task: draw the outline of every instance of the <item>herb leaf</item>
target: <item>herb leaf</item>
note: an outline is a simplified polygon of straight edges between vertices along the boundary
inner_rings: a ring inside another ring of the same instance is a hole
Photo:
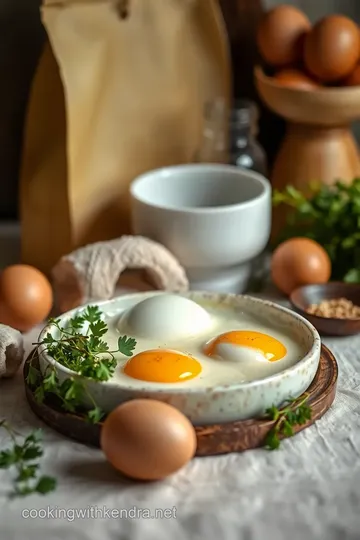
[[[42,476],[38,481],[35,487],[35,491],[38,493],[42,494],[46,494],[52,491],[56,488],[57,482],[55,478],[48,476]]]
[[[7,468],[16,463],[17,459],[16,455],[10,450],[5,450],[0,452],[0,468]]]
[[[136,345],[136,340],[132,338],[128,338],[127,336],[123,336],[118,339],[118,348],[120,352],[126,356],[132,356]]]
[[[31,386],[35,386],[37,383],[39,379],[39,371],[36,369],[30,364],[28,373],[26,379],[27,383]]]
[[[338,180],[333,186],[317,185],[310,186],[311,191],[308,197],[290,185],[280,192],[275,190],[273,196],[273,206],[283,204],[292,209],[287,220],[287,225],[276,240],[276,245],[287,239],[297,236],[307,237],[313,239],[325,248],[332,262],[332,280],[339,280],[354,283],[360,283],[360,178],[355,178],[350,186]]]
[[[272,430],[270,430],[265,439],[265,445],[268,449],[273,450],[278,449],[280,445],[280,440],[276,431]]]
[[[45,391],[43,386],[41,385],[35,389],[34,396],[37,403],[41,403],[44,401],[45,397]]]
[[[94,305],[93,306],[89,305],[85,310],[83,314],[83,318],[84,320],[89,322],[90,323],[94,323],[99,321],[101,317],[102,313],[98,306]]]
[[[25,461],[30,461],[42,456],[43,452],[42,448],[40,448],[40,446],[33,445],[35,446],[30,446],[27,448],[23,448],[22,456],[22,460]]]
[[[104,321],[99,320],[96,322],[91,324],[90,326],[90,330],[93,335],[93,336],[100,337],[106,334],[107,330],[108,330],[107,326],[104,322]]]
[[[280,443],[280,436],[285,437],[291,437],[294,433],[294,428],[298,425],[304,425],[307,421],[311,419],[312,411],[307,402],[309,397],[306,393],[299,398],[287,400],[279,410],[275,405],[266,410],[266,417],[269,419],[274,421],[275,423],[268,433],[265,439],[265,447],[271,450],[279,449]]]
[[[19,470],[18,476],[16,478],[16,482],[24,482],[30,479],[35,477],[38,469],[38,465],[36,464],[32,464],[20,469]]]
[[[41,430],[35,430],[26,437],[21,444],[18,441],[15,433],[5,421],[1,421],[0,426],[7,431],[13,443],[12,447],[0,452],[0,468],[7,469],[14,468],[16,471],[13,481],[13,490],[10,496],[25,496],[34,493],[47,493],[56,488],[56,479],[46,476],[38,477],[39,465],[35,460],[43,455],[43,449],[40,444],[41,442]]]
[[[99,423],[103,417],[104,416],[104,412],[98,407],[96,405],[93,409],[88,412],[87,417],[90,422],[94,424]]]

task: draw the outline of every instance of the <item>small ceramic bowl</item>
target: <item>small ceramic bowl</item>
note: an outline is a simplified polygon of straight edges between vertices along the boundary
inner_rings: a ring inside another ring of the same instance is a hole
[[[181,295],[193,300],[204,307],[211,305],[212,311],[229,309],[233,316],[241,318],[244,313],[269,325],[269,334],[272,328],[280,329],[299,344],[299,352],[293,365],[265,378],[223,385],[185,387],[174,384],[173,388],[152,387],[144,381],[143,385],[137,388],[131,387],[122,380],[101,382],[90,381],[86,382],[87,389],[96,402],[105,412],[109,412],[121,403],[134,398],[151,398],[169,403],[181,411],[196,425],[202,425],[248,419],[263,415],[265,410],[273,405],[278,406],[291,397],[296,398],[306,391],[315,377],[320,360],[321,342],[318,332],[307,320],[290,310],[270,302],[248,296],[192,292]],[[140,301],[163,292],[151,292],[126,295],[98,304],[105,316],[110,318],[117,317]],[[40,350],[39,360],[42,371],[50,364],[56,367],[58,377],[61,382],[75,374],[49,357],[44,350]],[[59,319],[64,321],[75,314],[77,309],[62,315]],[[42,331],[42,336],[50,330],[48,326]]]
[[[349,284],[341,282],[331,282],[323,285],[310,285],[301,287],[294,290],[290,296],[290,302],[295,310],[313,324],[318,331],[322,334],[332,336],[347,336],[356,334],[360,332],[360,318],[356,319],[348,319],[328,318],[310,314],[305,311],[312,304],[318,304],[323,301],[338,298],[345,298],[360,306],[360,284]]]
[[[269,239],[271,226],[271,187],[267,179],[260,174],[233,166],[217,164],[191,164],[163,168],[146,173],[134,180],[130,188],[133,233],[147,237],[162,244],[172,252],[186,270],[191,289],[242,294],[247,288],[252,272],[252,261],[262,253]]]

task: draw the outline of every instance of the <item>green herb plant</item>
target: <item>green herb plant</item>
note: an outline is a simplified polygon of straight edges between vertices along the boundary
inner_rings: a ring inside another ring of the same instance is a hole
[[[15,474],[13,484],[13,490],[10,496],[24,496],[35,493],[46,494],[52,491],[56,488],[56,479],[49,476],[39,474],[39,463],[36,461],[43,455],[43,451],[41,443],[41,430],[34,431],[23,440],[22,444],[20,444],[16,433],[4,419],[0,423],[0,427],[6,430],[12,441],[12,446],[8,449],[0,451],[0,469],[15,469]]]
[[[60,319],[50,319],[48,324],[55,331],[47,333],[42,340],[36,343],[35,355],[40,349],[60,364],[77,374],[60,381],[55,365],[48,365],[44,375],[30,363],[27,379],[28,384],[35,389],[35,397],[38,402],[42,402],[50,394],[57,398],[61,407],[68,412],[74,412],[81,408],[85,398],[92,403],[92,407],[87,413],[88,420],[93,423],[99,423],[104,414],[96,404],[85,384],[85,380],[106,381],[112,377],[117,364],[116,354],[120,353],[128,357],[132,356],[136,343],[135,339],[124,336],[119,337],[116,350],[111,351],[104,337],[108,330],[107,324],[103,321],[101,310],[96,306],[88,306],[84,311],[71,318],[66,325],[61,325]]]
[[[291,437],[294,433],[294,427],[298,425],[304,425],[307,421],[311,419],[312,411],[308,403],[309,394],[305,393],[300,398],[287,400],[280,409],[274,406],[266,410],[266,417],[275,422],[273,427],[268,433],[265,440],[265,447],[271,450],[279,449],[280,444],[280,436],[285,437]]]
[[[284,204],[293,209],[287,221],[287,225],[277,240],[277,244],[289,238],[299,236],[311,238],[323,246],[329,255],[332,263],[332,279],[348,282],[360,282],[360,178],[356,178],[349,186],[339,180],[334,186],[320,186],[314,183],[310,186],[311,194],[307,197],[293,187],[288,185],[284,191],[275,191],[273,197],[273,206]]]

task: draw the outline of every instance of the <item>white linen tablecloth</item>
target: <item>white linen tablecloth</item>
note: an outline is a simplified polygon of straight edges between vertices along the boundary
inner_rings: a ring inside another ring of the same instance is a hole
[[[14,428],[24,434],[37,427],[43,428],[45,454],[41,461],[43,472],[58,477],[57,490],[45,496],[35,495],[21,499],[9,500],[10,476],[8,471],[0,470],[0,540],[183,540],[187,539],[246,540],[360,540],[360,336],[348,338],[325,339],[324,343],[332,350],[338,360],[339,374],[337,397],[331,410],[312,427],[283,443],[278,451],[272,452],[261,449],[216,457],[196,458],[178,473],[159,483],[135,483],[124,480],[111,469],[100,451],[69,440],[48,428],[33,415],[26,402],[21,371],[14,379],[0,382],[0,418],[6,418]],[[7,447],[9,442],[5,432],[0,429],[0,449]],[[26,339],[29,350],[38,332],[36,328]]]

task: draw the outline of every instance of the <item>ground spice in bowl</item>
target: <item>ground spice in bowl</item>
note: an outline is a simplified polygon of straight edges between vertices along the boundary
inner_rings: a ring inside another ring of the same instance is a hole
[[[318,304],[312,304],[306,308],[306,312],[309,314],[321,317],[329,318],[346,319],[356,319],[360,318],[360,306],[354,304],[349,300],[345,298],[341,297],[322,301]]]
[[[320,334],[330,336],[347,336],[360,334],[360,283],[329,282],[324,284],[315,284],[303,286],[298,288],[292,292],[289,299],[291,304],[294,309],[313,324]]]

